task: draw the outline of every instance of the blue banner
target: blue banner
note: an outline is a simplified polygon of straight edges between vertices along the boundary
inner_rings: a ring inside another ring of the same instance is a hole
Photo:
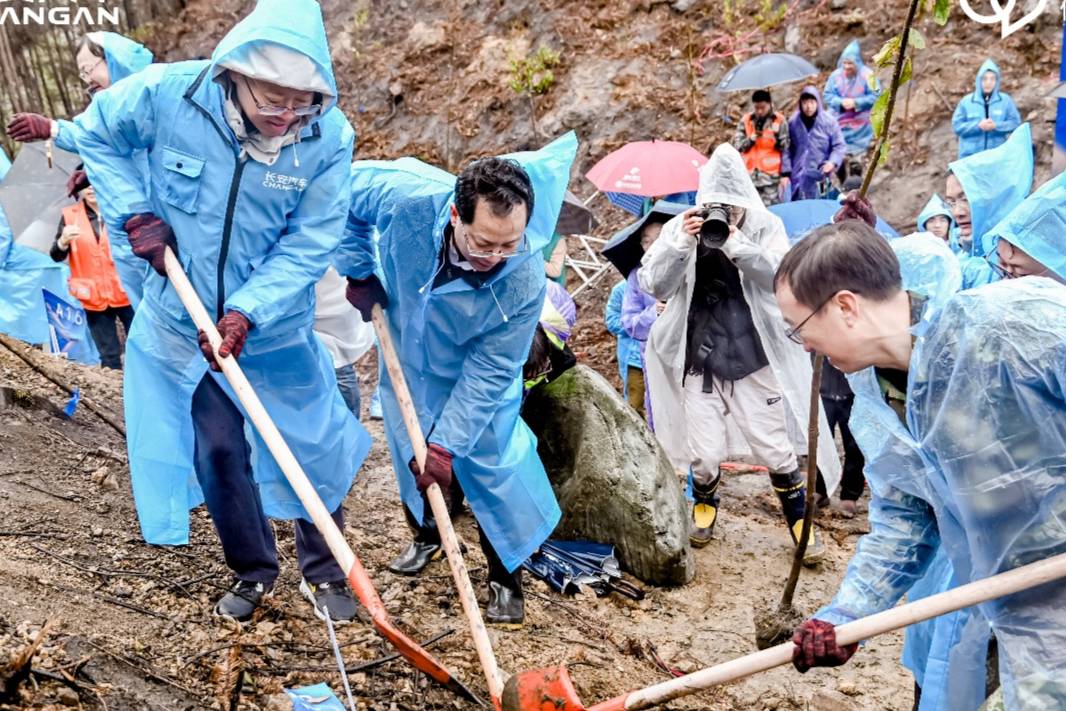
[[[1066,99],[1060,98],[1057,102],[1057,114],[1055,134],[1055,141],[1053,163],[1053,174],[1057,174],[1066,170]],[[1060,50],[1060,81],[1066,82],[1066,16],[1064,16],[1063,35],[1063,41]]]
[[[66,354],[69,359],[90,365],[100,365],[99,355],[89,331],[85,312],[80,305],[73,305],[46,289],[42,289],[50,335],[49,351]]]

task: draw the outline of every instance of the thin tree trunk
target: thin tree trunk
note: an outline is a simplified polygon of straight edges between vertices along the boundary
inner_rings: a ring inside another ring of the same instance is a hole
[[[3,61],[5,78],[8,86],[12,102],[12,113],[18,113],[31,110],[31,103],[25,86],[19,78],[18,67],[11,46],[10,37],[6,26],[0,26],[0,53]]]
[[[67,87],[68,72],[67,65],[63,60],[59,51],[57,33],[50,29],[46,34],[45,44],[46,52],[64,110],[64,116],[73,117],[73,105]]]
[[[58,112],[54,101],[53,91],[50,87],[44,65],[41,61],[39,50],[35,42],[28,42],[25,50],[29,63],[33,71],[41,101],[42,110],[50,117],[55,117]]]

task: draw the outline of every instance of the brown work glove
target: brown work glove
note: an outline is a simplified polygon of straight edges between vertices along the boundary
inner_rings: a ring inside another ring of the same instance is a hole
[[[864,221],[872,228],[876,228],[877,220],[876,214],[871,204],[868,199],[859,196],[859,191],[853,190],[845,195],[842,201],[842,207],[835,215],[833,219],[834,224],[850,219],[856,219]]]
[[[217,328],[222,338],[218,353],[222,358],[232,355],[235,360],[240,354],[246,341],[249,330],[253,327],[250,321],[242,314],[236,311],[230,310],[217,322]],[[213,350],[206,332],[198,331],[198,340],[200,348],[211,369],[216,372],[221,372],[221,368],[215,359]]]

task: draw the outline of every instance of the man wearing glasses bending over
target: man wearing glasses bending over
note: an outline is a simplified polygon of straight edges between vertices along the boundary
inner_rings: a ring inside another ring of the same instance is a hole
[[[938,305],[921,294],[904,291],[899,260],[887,241],[859,221],[851,220],[817,229],[789,251],[777,270],[774,283],[779,310],[809,351],[823,352],[835,366],[861,384],[877,376],[906,395],[897,423],[890,413],[891,431],[876,424],[862,408],[860,426],[872,434],[864,440],[879,449],[866,453],[879,469],[871,472],[870,533],[862,538],[832,603],[796,629],[793,661],[797,669],[845,664],[858,646],[839,647],[834,625],[887,610],[923,575],[941,545],[961,585],[1066,551],[1066,400],[1066,287],[1048,278],[1025,276],[959,292]],[[983,644],[977,656],[983,661],[989,624],[999,648],[999,674],[1007,709],[1064,708],[1066,694],[1066,587],[1052,583],[980,606],[976,619],[963,630],[958,654],[970,654],[973,644]],[[984,684],[949,681],[954,708],[976,708],[984,700]],[[1038,233],[1055,225],[1044,210],[1019,219],[1016,224]],[[1038,236],[1025,243],[1031,249],[1051,244]],[[953,663],[949,675],[967,674]]]
[[[570,133],[537,152],[473,161],[456,177],[412,158],[389,162],[360,160],[354,164],[350,210],[344,238],[334,264],[348,279],[348,299],[368,322],[375,303],[386,308],[387,319],[429,449],[424,473],[418,470],[393,387],[382,367],[381,398],[388,441],[413,542],[389,567],[395,574],[416,575],[442,553],[433,515],[421,492],[436,482],[446,494],[454,480],[466,495],[479,525],[479,539],[488,563],[489,592],[486,618],[491,624],[520,625],[525,618],[519,566],[547,538],[560,518],[560,511],[539,458],[535,438],[519,417],[523,386],[521,374],[542,309],[546,284],[541,253],[552,235],[576,150],[576,138]],[[373,231],[381,234],[375,255]]]

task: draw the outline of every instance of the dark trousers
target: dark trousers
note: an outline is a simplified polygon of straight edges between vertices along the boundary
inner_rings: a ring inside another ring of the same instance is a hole
[[[130,306],[123,307],[110,307],[102,311],[85,311],[90,332],[101,358],[101,366],[112,369],[122,369],[121,359],[122,349],[118,334],[116,319],[121,322],[128,336],[135,310]]]
[[[192,410],[195,444],[195,471],[223,550],[226,564],[240,580],[270,584],[278,577],[279,569],[272,527],[264,514],[257,485],[254,480],[250,460],[250,448],[244,435],[244,418],[239,410],[210,375],[206,375],[193,394]],[[345,579],[322,537],[312,523],[299,518],[295,523],[295,539],[298,562],[303,577],[312,584]],[[343,531],[343,509],[339,506],[331,517]]]
[[[845,399],[835,399],[823,397],[822,401],[830,432],[833,433],[839,427],[844,449],[844,457],[840,496],[841,500],[857,501],[861,496],[865,487],[864,468],[864,456],[851,433],[848,424],[854,400],[852,396]],[[826,496],[826,487],[819,471],[817,492]]]
[[[505,583],[509,587],[513,587],[515,578],[519,571],[512,573],[508,572],[482,528],[478,525],[479,544],[487,562],[489,582]],[[440,545],[441,541],[439,532],[427,498],[423,495],[425,518],[421,525],[405,504],[403,508],[406,520],[414,536],[414,540],[420,543],[429,543]],[[449,502],[450,513],[454,517],[461,505],[463,495],[460,488],[457,492],[458,481],[453,479],[453,485],[444,499]]]

